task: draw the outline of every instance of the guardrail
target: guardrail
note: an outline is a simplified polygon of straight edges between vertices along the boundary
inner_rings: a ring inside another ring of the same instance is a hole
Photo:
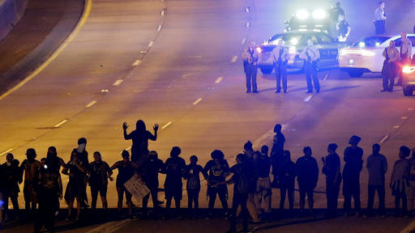
[[[0,0],[0,40],[3,40],[18,22],[20,20],[24,13],[29,0]]]

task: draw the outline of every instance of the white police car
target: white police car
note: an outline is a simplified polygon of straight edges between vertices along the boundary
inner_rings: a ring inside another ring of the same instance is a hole
[[[318,62],[318,69],[333,68],[338,68],[338,59],[337,61],[339,47],[344,47],[346,44],[337,42],[327,34],[318,30],[292,30],[279,34],[277,34],[272,37],[261,46],[257,46],[257,50],[260,54],[258,62],[258,65],[262,73],[267,74],[271,73],[274,67],[273,60],[271,53],[276,46],[279,40],[284,40],[284,46],[289,48],[289,58],[287,67],[293,69],[303,69],[304,65],[304,60],[300,59],[299,55],[303,49],[307,47],[307,40],[311,39],[319,50],[320,54],[320,59]]]
[[[388,47],[391,40],[395,41],[395,46],[399,49],[401,45],[401,35],[389,36],[380,35],[378,36],[373,36],[367,37],[361,40],[354,44],[350,47],[341,49],[339,53],[339,68],[343,71],[348,72],[349,76],[354,77],[358,77],[362,76],[366,72],[381,72],[383,64],[384,58],[382,54],[386,47]],[[413,45],[415,45],[415,34],[408,34],[407,36],[411,41]],[[415,46],[412,46],[412,55],[415,51]]]

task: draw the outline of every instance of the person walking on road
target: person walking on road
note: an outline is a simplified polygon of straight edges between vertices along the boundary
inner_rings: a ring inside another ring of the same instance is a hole
[[[279,176],[280,172],[279,171],[281,166],[281,162],[283,155],[284,151],[285,137],[282,133],[282,125],[277,123],[274,127],[274,132],[275,134],[273,140],[273,145],[271,151],[271,159],[272,167],[273,181],[272,186],[276,188],[278,188],[280,183]]]
[[[324,165],[322,169],[322,173],[326,175],[326,185],[327,207],[328,211],[327,212],[327,217],[336,217],[337,212],[338,198],[340,189],[341,179],[341,173],[340,171],[341,167],[340,156],[336,153],[337,145],[333,143],[328,145],[328,156],[322,159]]]
[[[126,122],[123,123],[123,131],[125,140],[132,140],[131,155],[132,153],[131,160],[139,166],[147,159],[149,151],[148,148],[148,140],[157,141],[157,134],[159,126],[157,123],[153,127],[154,131],[154,135],[150,132],[146,130],[146,126],[143,120],[138,120],[136,123],[136,129],[129,134],[127,134],[127,130],[128,126]]]
[[[374,202],[375,192],[379,193],[378,194],[379,200],[379,212],[380,216],[385,217],[385,175],[387,171],[388,167],[386,157],[379,153],[381,148],[379,144],[374,144],[372,147],[372,155],[369,156],[367,160],[366,167],[368,171],[369,175],[368,186],[368,195],[367,216],[371,216]]]
[[[251,93],[251,91],[252,90],[253,93],[258,93],[257,88],[257,63],[259,55],[260,54],[256,51],[255,42],[251,41],[250,40],[248,48],[245,49],[242,54],[243,63],[244,67],[244,71],[246,75],[246,83],[247,93]],[[251,89],[251,85],[252,85],[252,89]]]
[[[299,188],[300,194],[300,212],[302,213],[304,212],[305,200],[307,194],[307,196],[309,209],[312,214],[314,201],[313,196],[314,190],[317,186],[319,170],[318,165],[316,159],[312,157],[312,151],[310,147],[303,148],[304,156],[299,158],[296,163],[296,168],[297,180]]]
[[[281,168],[279,171],[280,183],[280,208],[281,214],[285,214],[283,212],[284,209],[286,196],[288,195],[289,210],[291,214],[294,208],[294,195],[295,185],[296,167],[294,163],[291,159],[291,155],[290,151],[286,150],[283,153],[283,157],[281,161]]]
[[[289,57],[288,48],[284,47],[283,44],[283,40],[278,40],[278,44],[277,45],[273,50],[271,54],[273,61],[276,79],[276,92],[274,93],[280,93],[281,91],[281,80],[284,93],[287,93],[287,65]]]
[[[397,73],[397,63],[399,60],[399,53],[398,49],[394,46],[394,41],[392,40],[387,48],[386,47],[382,54],[385,58],[383,65],[382,71],[383,83],[383,88],[380,92],[387,92],[385,91],[392,92],[393,90],[394,80]]]
[[[407,34],[404,32],[402,32],[401,35],[400,57],[399,66],[398,64],[399,69],[397,73],[399,74],[399,78],[397,83],[395,84],[398,86],[402,85],[402,80],[403,76],[402,70],[404,66],[409,65],[411,64],[412,52],[412,44],[411,40],[407,38]]]
[[[385,34],[385,28],[386,16],[384,8],[385,8],[385,3],[384,1],[380,1],[378,5],[378,8],[376,8],[375,13],[375,18],[374,22],[375,28],[375,33],[376,35]]]
[[[206,181],[208,178],[208,176],[201,165],[197,164],[198,158],[195,154],[190,157],[190,164],[186,166],[185,173],[185,179],[187,179],[186,190],[187,188],[188,200],[188,204],[189,214],[190,218],[196,218],[197,214],[198,214],[199,204],[199,195],[201,187],[200,180],[200,174],[202,174]]]
[[[392,195],[395,196],[395,212],[394,216],[397,217],[399,216],[408,217],[407,206],[406,185],[406,181],[407,183],[406,177],[409,166],[409,162],[406,158],[410,155],[410,149],[405,146],[401,146],[399,150],[399,159],[395,162],[392,173],[390,183],[390,187],[392,190]],[[400,212],[400,204],[402,201],[402,212]]]
[[[360,217],[361,213],[360,190],[360,173],[362,169],[363,163],[363,149],[357,146],[361,139],[361,138],[353,134],[349,141],[350,146],[345,149],[344,153],[344,157],[345,165],[343,171],[343,193],[345,201],[344,202],[344,209],[347,216],[351,215],[351,200],[353,196],[355,207],[355,213],[356,217]]]
[[[205,172],[208,173],[208,183],[207,194],[209,198],[209,202],[208,204],[209,210],[209,214],[207,218],[211,219],[212,218],[216,197],[218,195],[222,205],[226,217],[228,214],[228,205],[227,201],[228,197],[228,192],[227,187],[225,183],[225,180],[229,173],[229,167],[228,162],[223,158],[225,157],[222,151],[218,150],[214,150],[211,154],[212,160],[208,161],[204,168]]]
[[[38,172],[40,168],[40,162],[36,158],[37,155],[35,149],[29,148],[26,152],[27,159],[24,160],[21,165],[20,168],[24,174],[24,187],[23,189],[25,204],[26,215],[29,219],[36,211],[38,201],[37,200],[36,189],[37,184]]]
[[[318,61],[320,58],[320,53],[317,47],[313,45],[313,41],[309,38],[307,42],[307,46],[301,53],[299,58],[304,59],[304,66],[306,77],[308,93],[312,93],[313,91],[313,84],[316,91],[318,94],[320,91],[320,84],[318,79],[317,70],[317,65]]]

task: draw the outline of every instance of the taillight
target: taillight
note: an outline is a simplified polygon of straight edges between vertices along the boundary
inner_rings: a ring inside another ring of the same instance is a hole
[[[415,72],[415,67],[413,67],[405,66],[404,68],[403,66],[402,72],[406,74],[410,74],[414,72]]]

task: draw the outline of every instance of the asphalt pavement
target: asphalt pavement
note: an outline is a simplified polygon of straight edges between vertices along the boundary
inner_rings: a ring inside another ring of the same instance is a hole
[[[129,122],[131,131],[137,119],[143,119],[150,130],[155,122],[161,126],[158,140],[149,144],[150,150],[157,150],[161,159],[167,159],[172,146],[180,146],[186,162],[192,154],[199,155],[199,163],[204,165],[210,158],[210,152],[217,148],[223,150],[229,162],[233,164],[235,155],[242,150],[245,142],[250,139],[257,149],[264,144],[271,145],[273,125],[283,123],[287,149],[291,150],[293,159],[300,157],[303,146],[311,146],[321,168],[320,158],[326,155],[326,148],[329,143],[338,143],[340,156],[347,145],[348,139],[353,134],[361,136],[365,160],[370,153],[371,144],[379,142],[391,168],[398,155],[398,147],[403,144],[413,147],[414,117],[415,105],[412,97],[404,97],[399,86],[391,93],[380,93],[381,81],[378,74],[366,75],[355,80],[337,70],[319,72],[322,86],[319,94],[306,94],[304,75],[300,73],[289,74],[287,94],[276,94],[274,75],[258,75],[259,94],[246,94],[240,54],[249,40],[262,41],[283,29],[282,21],[289,15],[293,2],[269,1],[202,1],[186,0],[166,1],[98,0],[93,2],[89,16],[74,37],[65,42],[66,48],[35,77],[15,91],[4,96],[0,101],[0,153],[2,157],[10,151],[22,162],[26,148],[35,147],[39,158],[45,157],[47,148],[52,145],[57,147],[59,156],[67,161],[71,150],[75,147],[78,137],[88,138],[87,150],[91,153],[98,150],[110,165],[121,159],[120,152],[132,144],[122,138],[122,122]],[[330,232],[334,229],[361,232],[376,231],[397,232],[405,228],[412,219],[390,218],[385,219],[371,218],[367,220],[341,217],[337,219],[305,222],[295,219],[285,220],[297,223],[261,229],[265,231],[302,231]],[[158,221],[124,220],[110,223],[114,232],[134,228],[146,230],[189,232],[195,227],[199,230],[220,231],[227,227],[227,221],[219,219],[213,223],[207,220],[187,221]],[[350,7],[345,10],[359,16],[353,22],[371,22],[373,6],[365,5],[354,12]],[[321,174],[318,185],[315,203],[317,208],[325,208],[325,180]],[[361,178],[363,208],[367,200],[367,173],[364,168]],[[108,197],[110,207],[115,207],[117,200],[114,182],[110,183]],[[367,35],[374,25],[356,26],[354,38]],[[201,207],[206,208],[206,184],[202,183]],[[408,26],[399,21],[394,29],[398,33]],[[393,207],[393,198],[387,190],[387,208]],[[278,190],[273,195],[273,207],[279,202]],[[30,229],[29,223],[9,230]],[[402,6],[393,5],[394,11],[405,10]],[[94,230],[97,226],[89,225],[85,230]],[[164,183],[164,176],[160,176],[160,184]],[[163,199],[165,195],[161,192],[158,199]],[[279,225],[279,221],[270,224]]]

